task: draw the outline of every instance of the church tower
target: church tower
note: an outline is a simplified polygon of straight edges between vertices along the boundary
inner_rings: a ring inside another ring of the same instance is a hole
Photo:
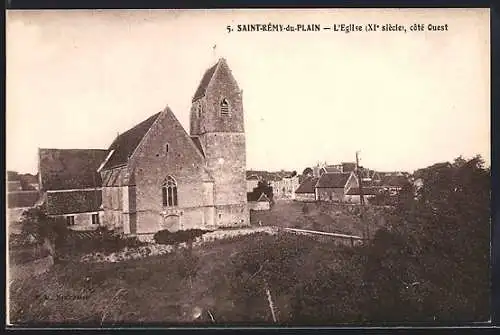
[[[206,160],[206,167],[214,179],[214,197],[215,213],[214,224],[221,226],[249,225],[249,214],[247,205],[246,184],[246,150],[244,124],[244,114],[242,100],[242,93],[225,59],[221,58],[217,63],[206,71],[196,91],[192,101],[190,128],[190,136],[199,138]]]

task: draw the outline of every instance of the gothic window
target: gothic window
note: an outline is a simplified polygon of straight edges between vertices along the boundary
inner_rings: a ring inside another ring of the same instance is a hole
[[[162,187],[162,194],[163,206],[168,207],[176,206],[178,205],[177,196],[177,185],[175,180],[170,176],[168,176],[165,181]]]
[[[228,100],[224,98],[225,99],[222,99],[220,106],[221,115],[229,115],[229,104]]]

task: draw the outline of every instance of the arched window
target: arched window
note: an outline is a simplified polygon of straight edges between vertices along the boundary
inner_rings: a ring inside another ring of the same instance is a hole
[[[220,105],[221,115],[229,115],[229,104],[228,100],[224,98],[222,100]]]
[[[169,176],[168,176],[162,186],[162,192],[163,206],[168,207],[176,206],[178,205],[177,196],[177,186],[176,182],[173,177]]]

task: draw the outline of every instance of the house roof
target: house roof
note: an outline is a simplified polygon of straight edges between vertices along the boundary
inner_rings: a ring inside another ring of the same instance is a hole
[[[147,119],[141,122],[116,138],[109,148],[109,151],[114,150],[113,154],[109,158],[102,168],[105,170],[120,166],[126,164],[128,160],[139,144],[147,132],[162,112],[158,112]]]
[[[379,188],[373,187],[363,187],[363,194],[366,195],[375,195],[379,192]],[[348,190],[347,195],[360,195],[360,189],[357,187],[352,187]]]
[[[41,186],[43,190],[53,190],[76,189],[100,187],[102,183],[100,175],[97,170],[101,163],[107,155],[107,150],[97,149],[39,149],[39,165],[41,180]]]
[[[203,76],[199,85],[194,95],[192,100],[193,102],[202,97],[205,95],[206,91],[211,80],[218,66],[222,59],[220,59],[216,64],[207,69]]]
[[[254,202],[270,202],[270,201],[266,194],[262,192],[263,193],[259,194],[254,192],[249,192],[251,193],[247,193],[247,201]]]
[[[57,215],[78,213],[93,212],[99,211],[102,201],[102,192],[99,190],[90,190],[88,191],[71,191],[67,192],[47,193],[47,211],[49,215]]]
[[[342,167],[342,172],[349,172],[354,171],[356,167],[356,163],[352,162],[343,162],[341,163]]]
[[[326,166],[322,168],[324,169],[326,173],[340,173],[341,171],[342,170],[338,168],[340,167],[334,166]]]
[[[8,208],[16,208],[33,207],[40,197],[39,191],[20,191],[18,192],[14,192],[8,193]]]
[[[326,173],[321,176],[316,185],[316,187],[321,188],[344,188],[348,180],[351,175],[350,171],[349,173]]]
[[[382,178],[382,183],[381,181],[382,186],[402,187],[402,186],[406,185],[409,181],[408,180],[405,176],[399,175],[387,175]]]
[[[313,177],[309,177],[305,179],[304,180],[299,186],[295,192],[296,193],[315,193],[315,186],[318,181],[319,178]]]

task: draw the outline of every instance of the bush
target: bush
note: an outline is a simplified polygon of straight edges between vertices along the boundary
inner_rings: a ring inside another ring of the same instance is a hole
[[[78,255],[86,253],[99,252],[106,254],[110,254],[124,249],[125,248],[135,248],[147,244],[134,237],[125,237],[121,234],[115,232],[104,227],[100,227],[92,233],[87,234],[75,231],[69,231],[65,239],[60,245],[60,252],[68,256]]]
[[[191,229],[189,230],[180,230],[175,232],[171,232],[168,230],[162,230],[156,233],[154,237],[155,242],[161,244],[174,245],[182,243],[192,243],[196,238],[201,236],[206,233],[210,232],[210,231],[198,229]]]

